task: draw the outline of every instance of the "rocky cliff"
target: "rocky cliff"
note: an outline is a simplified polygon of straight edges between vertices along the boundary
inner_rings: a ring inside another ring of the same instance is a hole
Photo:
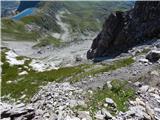
[[[138,1],[137,3],[136,1],[134,8],[129,11],[125,12],[122,12],[118,11],[114,13],[111,14],[105,22],[102,30],[93,41],[91,48],[87,53],[87,58],[90,59],[98,57],[111,56],[119,54],[119,53],[127,51],[130,48],[136,45],[144,42],[147,40],[160,37],[160,2],[158,1],[150,2],[152,1],[142,2]]]

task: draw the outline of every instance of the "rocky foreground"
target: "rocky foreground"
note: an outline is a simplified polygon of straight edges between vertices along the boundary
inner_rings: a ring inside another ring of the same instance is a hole
[[[134,85],[137,89],[136,95],[136,99],[134,100],[130,100],[129,103],[129,107],[127,111],[125,112],[117,111],[116,108],[116,104],[112,99],[108,98],[105,99],[104,104],[106,106],[112,106],[110,107],[118,112],[115,116],[112,116],[110,112],[104,107],[97,111],[94,116],[90,116],[90,111],[75,111],[72,109],[78,105],[86,107],[87,105],[85,102],[84,96],[85,92],[81,89],[74,87],[68,83],[57,84],[51,83],[41,89],[32,99],[30,104],[26,105],[21,103],[19,104],[14,105],[3,103],[1,103],[1,115],[2,119],[7,120],[13,119],[18,120],[25,120],[23,119],[31,120],[29,119],[38,120],[88,120],[92,120],[93,118],[97,120],[122,120],[126,119],[139,120],[159,120],[160,118],[160,91],[158,88],[154,88],[147,85],[143,85],[143,84],[139,82],[135,82]]]

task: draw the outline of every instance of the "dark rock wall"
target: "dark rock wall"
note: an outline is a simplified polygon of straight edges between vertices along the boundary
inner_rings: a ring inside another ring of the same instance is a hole
[[[146,2],[141,1],[137,1],[135,4],[134,8],[131,10],[126,12],[122,12],[118,11],[114,13],[111,14],[105,22],[102,30],[93,41],[91,48],[87,53],[87,58],[90,59],[98,57],[109,56],[116,55],[122,52],[126,51],[130,48],[149,39],[156,38],[160,37],[160,2],[158,1],[150,2],[152,1],[144,1]]]

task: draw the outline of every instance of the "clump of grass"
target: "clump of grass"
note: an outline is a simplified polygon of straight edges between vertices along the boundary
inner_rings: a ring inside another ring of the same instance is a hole
[[[26,57],[22,56],[17,56],[16,59],[18,60],[22,60]]]
[[[103,105],[105,101],[105,97],[106,99],[107,97],[113,99],[117,106],[117,110],[119,111],[123,111],[123,112],[127,110],[128,106],[127,107],[127,103],[129,99],[133,99],[135,94],[135,92],[129,85],[126,81],[114,80],[111,83],[112,87],[111,89],[106,86],[108,85],[105,85],[103,89],[99,89],[93,92],[93,94],[89,97],[88,104],[89,109],[92,115],[94,115],[95,112],[100,108],[104,107]],[[108,108],[112,114],[115,114],[115,112]]]

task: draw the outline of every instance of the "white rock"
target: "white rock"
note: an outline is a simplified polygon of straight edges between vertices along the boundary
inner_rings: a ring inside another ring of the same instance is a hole
[[[148,91],[149,87],[148,85],[145,85],[140,88],[140,92],[144,93]]]
[[[111,81],[107,81],[107,86],[110,90],[112,88]]]
[[[153,109],[150,107],[149,103],[146,103],[146,111],[150,116],[153,120],[155,115],[155,114]]]
[[[8,84],[12,83],[12,81],[6,81],[7,85]]]
[[[26,71],[23,71],[17,75],[25,75],[29,73]]]
[[[159,73],[155,70],[151,72],[151,75],[159,76]]]
[[[115,102],[110,98],[106,98],[105,101],[106,103],[111,105],[115,105]]]
[[[147,63],[149,62],[148,59],[142,58],[138,60],[140,61],[138,62]]]

